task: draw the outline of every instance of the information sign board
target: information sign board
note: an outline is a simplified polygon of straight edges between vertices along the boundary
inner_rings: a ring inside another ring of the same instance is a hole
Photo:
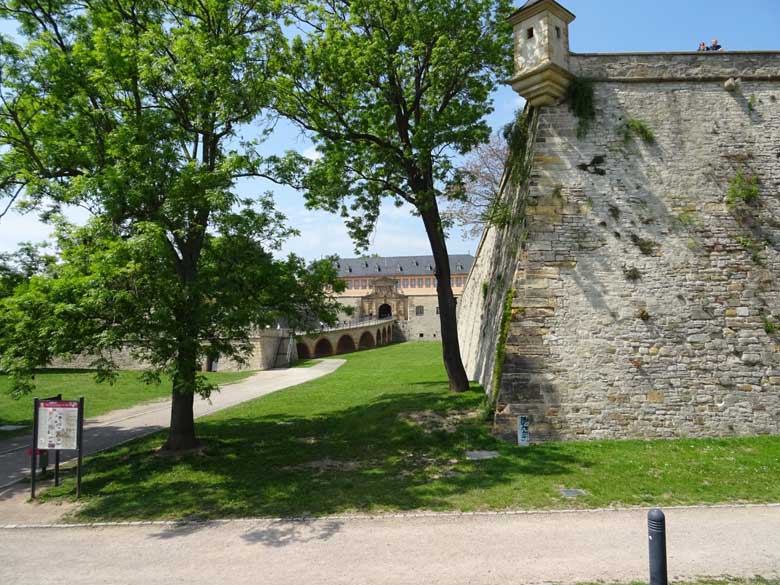
[[[55,458],[55,486],[59,485],[59,473],[60,451],[77,450],[76,483],[76,497],[80,498],[81,486],[83,451],[84,400],[83,396],[77,401],[62,400],[61,393],[59,395],[41,400],[37,398],[33,399],[33,425],[32,446],[30,450],[31,462],[31,497],[35,499],[36,489],[36,469],[39,461],[37,456],[41,455],[42,471],[45,471],[46,463],[49,452],[53,451]]]
[[[74,450],[78,449],[79,407],[79,401],[39,401],[37,447],[41,449]]]

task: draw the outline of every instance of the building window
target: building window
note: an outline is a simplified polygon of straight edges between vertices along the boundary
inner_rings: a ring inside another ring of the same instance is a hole
[[[534,31],[533,27],[531,27],[527,29],[527,39],[532,39],[534,36]]]
[[[403,288],[408,288],[409,286],[409,280],[407,279],[403,279]]]
[[[556,34],[556,36],[559,40],[561,37],[561,28],[558,26],[556,26],[555,28]]]
[[[435,312],[437,316],[438,315],[440,314],[440,310],[438,306],[435,308]]]
[[[423,280],[424,279],[420,278],[418,279],[417,280],[417,284],[418,288],[423,288]]]
[[[416,281],[415,279],[411,279],[410,284],[411,288],[416,288]]]
[[[461,286],[463,285],[463,278],[461,277],[456,277],[456,286],[460,287]]]
[[[426,278],[425,281],[425,286],[426,288],[430,288],[431,286],[431,280],[430,278]]]
[[[416,316],[424,316],[424,307],[422,306],[416,306],[415,310],[416,312]]]
[[[361,288],[363,289],[367,289],[367,280],[363,279],[361,283]]]
[[[419,336],[419,338],[424,338],[424,333],[420,333]]]
[[[396,280],[395,283],[395,288],[398,289],[400,288],[401,284],[400,280]]]
[[[346,284],[345,288],[348,290],[352,288],[352,283],[350,280],[346,280],[345,282]]]

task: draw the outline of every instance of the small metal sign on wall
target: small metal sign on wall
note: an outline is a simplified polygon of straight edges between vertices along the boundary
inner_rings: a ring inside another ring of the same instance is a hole
[[[59,485],[59,464],[61,451],[77,451],[77,484],[76,497],[80,496],[82,468],[83,439],[84,401],[83,397],[78,400],[63,400],[58,396],[47,399],[34,399],[33,438],[31,453],[31,497],[35,499],[37,465],[39,456],[45,456],[48,460],[48,453],[53,451],[55,456],[55,486]]]
[[[530,428],[530,417],[526,416],[518,416],[518,445],[524,447],[530,446],[530,442],[531,440],[529,426]]]

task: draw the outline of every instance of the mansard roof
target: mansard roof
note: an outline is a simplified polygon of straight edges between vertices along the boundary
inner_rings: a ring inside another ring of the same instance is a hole
[[[387,276],[430,276],[435,274],[434,261],[433,256],[400,256],[396,257],[374,257],[339,259],[336,263],[340,277]],[[473,255],[449,255],[450,265],[451,274],[463,274],[468,273],[474,261]]]

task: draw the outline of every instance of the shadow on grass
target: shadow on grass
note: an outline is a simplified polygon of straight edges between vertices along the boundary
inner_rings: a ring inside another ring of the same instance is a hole
[[[587,463],[562,452],[555,444],[524,451],[491,437],[486,426],[474,419],[461,420],[453,432],[440,428],[422,428],[402,415],[429,410],[445,416],[473,410],[483,397],[476,391],[458,395],[421,391],[415,393],[383,394],[368,404],[307,418],[287,417],[283,415],[205,420],[198,423],[198,432],[206,447],[201,454],[172,458],[154,456],[152,450],[162,442],[160,436],[135,442],[91,458],[81,487],[87,498],[77,519],[201,519],[258,516],[306,517],[340,513],[423,509],[452,510],[451,496],[508,482],[520,476],[560,475]],[[318,532],[299,524],[282,523],[245,538],[266,544],[327,537],[328,530]],[[503,457],[476,462],[465,460],[465,450],[497,450]],[[191,527],[163,531],[161,538],[186,534]]]

